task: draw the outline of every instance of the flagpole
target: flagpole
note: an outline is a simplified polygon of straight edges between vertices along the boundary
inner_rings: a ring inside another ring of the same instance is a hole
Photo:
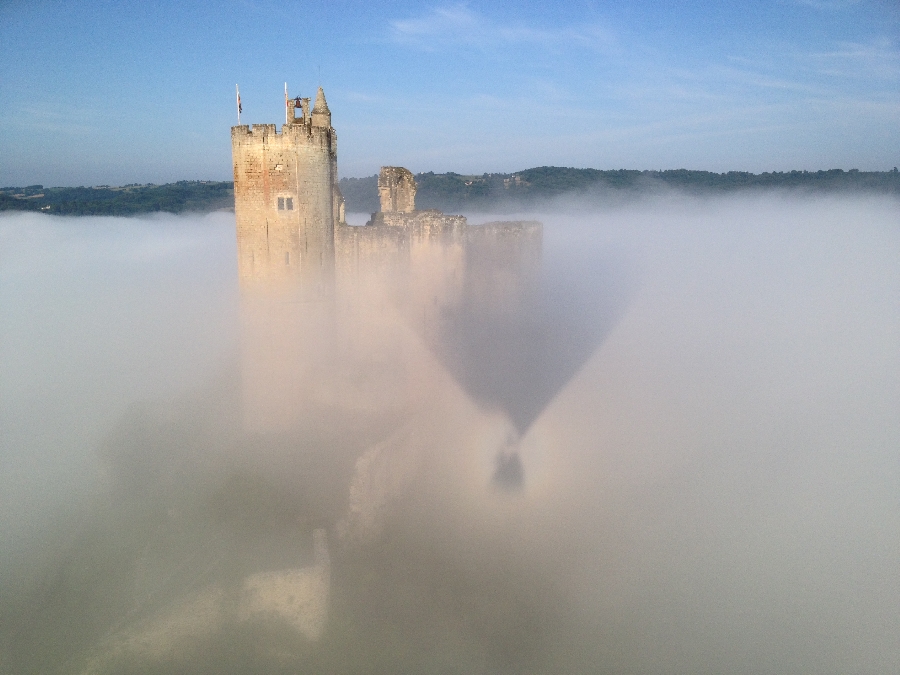
[[[285,102],[285,124],[288,124],[288,89],[286,81],[284,84]]]
[[[239,90],[237,83],[236,86],[236,102],[238,122],[238,126],[242,125],[241,124],[240,116],[241,112],[241,106]]]

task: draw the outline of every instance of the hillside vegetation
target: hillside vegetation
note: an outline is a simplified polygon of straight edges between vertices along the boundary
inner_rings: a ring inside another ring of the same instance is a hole
[[[207,212],[224,209],[234,209],[233,182],[195,181],[180,181],[175,183],[160,185],[142,185],[134,184],[118,187],[105,186],[83,187],[58,187],[46,188],[40,185],[0,188],[0,210],[23,210],[66,215],[131,215],[155,212],[181,213],[188,212]]]
[[[897,169],[887,172],[844,171],[840,169],[813,172],[799,171],[754,174],[746,172],[731,172],[719,174],[705,171],[678,170],[656,171],[580,169],[556,167],[538,167],[511,174],[462,175],[454,173],[436,174],[432,172],[415,175],[418,187],[415,203],[419,209],[435,208],[445,211],[490,211],[532,207],[544,201],[566,196],[597,203],[673,190],[694,194],[716,194],[743,190],[776,189],[807,192],[836,192],[863,191],[900,194],[900,174]],[[350,212],[372,212],[378,210],[377,175],[364,178],[341,179],[340,186]]]
[[[447,212],[495,211],[532,208],[544,201],[566,196],[592,203],[602,203],[673,190],[693,194],[716,194],[750,190],[773,189],[818,193],[862,191],[900,195],[900,173],[896,168],[886,172],[865,172],[856,170],[800,171],[761,173],[736,172],[718,173],[680,169],[663,171],[605,170],[552,167],[538,167],[510,174],[499,173],[476,175],[421,173],[415,176],[418,186],[416,205],[422,209],[435,208]],[[46,188],[40,185],[0,188],[0,210],[38,211],[47,213],[73,215],[131,215],[154,212],[184,213],[234,209],[233,182],[197,181],[180,181],[172,184]],[[349,212],[371,213],[378,210],[377,175],[361,178],[342,178],[339,183]]]

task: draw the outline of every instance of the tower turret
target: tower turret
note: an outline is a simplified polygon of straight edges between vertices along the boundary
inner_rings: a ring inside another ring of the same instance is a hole
[[[318,87],[315,103],[312,112],[312,126],[317,127],[331,128],[331,114],[326,101],[322,87]]]

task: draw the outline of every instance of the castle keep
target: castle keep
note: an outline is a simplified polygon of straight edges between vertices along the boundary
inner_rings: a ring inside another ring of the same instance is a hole
[[[338,186],[337,159],[337,137],[323,90],[319,88],[311,111],[307,97],[287,101],[287,121],[278,132],[274,123],[232,126],[235,205],[240,280],[243,289],[269,287],[320,288],[334,280],[338,287],[357,282],[363,270],[416,268],[416,259],[431,264],[435,255],[458,268],[450,276],[462,281],[466,249],[475,242],[480,246],[499,235],[513,248],[540,252],[541,226],[535,223],[507,223],[502,226],[469,226],[464,216],[447,215],[435,210],[417,210],[415,206],[416,185],[412,172],[400,167],[383,167],[377,181],[381,208],[363,228],[346,225],[344,201]],[[533,252],[524,258],[534,259]]]
[[[471,227],[464,216],[416,209],[416,182],[411,172],[402,167],[382,167],[378,182],[381,209],[363,226],[348,226],[337,174],[337,137],[323,90],[319,88],[311,111],[309,98],[287,101],[287,122],[278,130],[274,124],[232,126],[232,141],[239,278],[243,297],[242,359],[245,425],[263,432],[291,427],[300,411],[324,404],[339,409],[401,404],[415,397],[405,373],[406,348],[400,346],[409,330],[439,359],[446,351],[444,344],[467,310],[507,313],[520,306],[540,264],[542,230],[539,223],[492,223]]]
[[[335,226],[343,221],[343,200],[337,186],[337,138],[323,91],[319,88],[313,108],[309,111],[309,99],[289,100],[288,121],[278,133],[274,124],[232,126],[232,136],[239,271],[242,285],[257,280],[273,281],[278,278],[299,278],[316,279],[328,274],[333,267]]]

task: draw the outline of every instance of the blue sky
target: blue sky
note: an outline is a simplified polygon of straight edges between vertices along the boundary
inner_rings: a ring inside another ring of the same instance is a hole
[[[216,2],[55,2],[0,0],[0,185],[95,185],[231,178],[229,126],[235,124],[234,85],[240,83],[246,123],[283,122],[283,83],[287,80],[291,95],[312,95],[320,82],[325,89],[339,138],[339,169],[343,176],[372,175],[380,165],[403,165],[415,171],[505,172],[543,165],[603,168],[743,170],[834,169],[886,170],[900,164],[900,4],[893,0],[819,0],[575,2],[405,2],[220,0]]]

